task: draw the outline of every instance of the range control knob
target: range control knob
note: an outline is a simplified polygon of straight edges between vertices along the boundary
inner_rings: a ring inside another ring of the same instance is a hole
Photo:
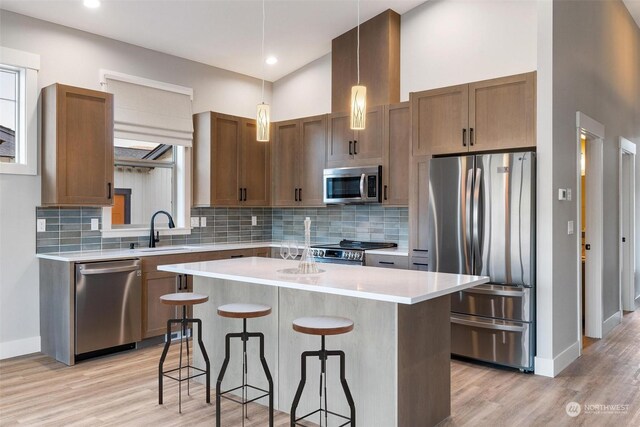
[[[362,258],[362,254],[361,252],[357,252],[356,254],[355,252],[355,259],[357,260],[361,260]]]
[[[324,257],[325,253],[325,251],[323,250],[319,250],[319,255],[320,257]]]

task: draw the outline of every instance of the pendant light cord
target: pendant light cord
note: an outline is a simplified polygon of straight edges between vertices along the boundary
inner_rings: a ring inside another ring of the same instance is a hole
[[[360,82],[360,0],[357,0],[357,83],[359,86]]]
[[[262,102],[264,105],[264,97],[265,75],[265,60],[264,56],[265,48],[265,0],[263,0],[262,3],[262,54],[261,58],[262,62],[262,91],[261,96]]]

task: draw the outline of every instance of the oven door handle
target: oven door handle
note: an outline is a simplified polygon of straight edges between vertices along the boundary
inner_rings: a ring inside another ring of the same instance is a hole
[[[367,175],[363,173],[362,175],[361,173],[360,184],[360,195],[362,200],[364,200],[366,199],[365,190],[365,185],[366,177]]]

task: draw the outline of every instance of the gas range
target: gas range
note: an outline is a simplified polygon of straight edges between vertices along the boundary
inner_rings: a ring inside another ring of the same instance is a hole
[[[317,262],[326,263],[331,263],[357,265],[365,265],[365,251],[370,250],[398,247],[396,243],[376,242],[369,242],[346,240],[342,240],[339,244],[319,245],[312,245],[311,250],[312,254]]]

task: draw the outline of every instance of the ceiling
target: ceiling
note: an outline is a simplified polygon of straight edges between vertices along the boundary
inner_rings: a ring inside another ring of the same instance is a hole
[[[258,0],[102,0],[99,9],[89,9],[83,6],[82,0],[1,0],[1,8],[10,11],[93,33],[143,47],[259,78],[263,75],[261,55],[261,24],[262,2]],[[275,81],[310,62],[330,52],[332,39],[357,25],[357,4],[355,0],[266,0],[265,56],[274,55],[279,59],[276,65],[264,65],[265,80]],[[362,22],[367,20],[390,7],[401,15],[426,0],[362,0],[360,5]]]
[[[640,27],[640,0],[623,0],[627,8],[633,17],[638,26]]]

